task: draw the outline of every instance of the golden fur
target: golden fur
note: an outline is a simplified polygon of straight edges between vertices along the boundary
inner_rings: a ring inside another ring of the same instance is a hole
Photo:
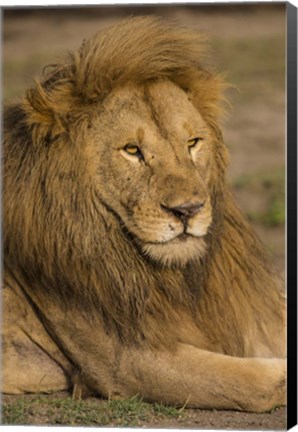
[[[38,366],[36,350],[40,349],[49,356],[42,362],[44,375],[55,377],[45,390],[78,386],[108,397],[129,397],[137,393],[147,399],[206,408],[228,408],[260,411],[284,402],[284,360],[277,359],[284,356],[284,305],[281,284],[267,261],[263,247],[235,203],[225,178],[227,155],[218,122],[225,85],[221,77],[205,68],[205,44],[202,35],[156,18],[146,18],[125,20],[85,42],[77,53],[70,54],[63,65],[55,65],[42,82],[36,82],[23,101],[6,109],[4,121],[4,251],[7,300],[4,304],[4,392],[46,391],[22,375],[20,365],[25,362],[25,351],[31,353],[30,368],[34,376]],[[10,371],[12,360],[19,371],[12,377]],[[18,297],[24,306],[10,309]],[[49,374],[47,363],[55,364],[55,373]],[[19,314],[19,329],[10,331]]]

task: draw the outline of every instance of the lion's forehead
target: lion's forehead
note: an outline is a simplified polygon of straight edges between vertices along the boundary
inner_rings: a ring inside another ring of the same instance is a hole
[[[154,136],[161,136],[166,139],[175,136],[182,139],[194,135],[201,129],[205,129],[206,126],[199,112],[197,111],[189,100],[185,92],[170,81],[162,81],[150,85],[142,86],[126,86],[114,92],[106,102],[106,113],[112,127],[111,131],[117,133],[128,134],[127,138],[133,139],[134,134],[136,140],[141,135],[146,137],[150,140]]]
[[[195,108],[184,91],[169,80],[165,81],[154,83],[149,86],[147,92],[149,101],[154,111],[165,123],[170,122],[172,126],[182,126],[188,119],[189,124],[194,123],[205,124],[199,112]]]

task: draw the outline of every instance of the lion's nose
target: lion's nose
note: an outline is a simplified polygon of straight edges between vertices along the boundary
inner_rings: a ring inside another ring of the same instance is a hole
[[[161,207],[169,213],[172,213],[174,216],[182,221],[184,225],[187,224],[189,218],[190,218],[196,215],[204,205],[204,202],[187,202],[180,205],[172,207],[161,205]]]

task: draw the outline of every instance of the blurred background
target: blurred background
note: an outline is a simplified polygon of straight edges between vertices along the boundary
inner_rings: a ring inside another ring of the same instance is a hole
[[[268,248],[280,270],[284,272],[285,172],[285,53],[286,3],[237,4],[168,5],[136,6],[58,7],[54,8],[42,7],[31,9],[3,8],[3,28],[2,51],[3,59],[2,80],[3,84],[2,95],[4,103],[14,102],[24,95],[26,90],[32,83],[34,77],[41,76],[43,67],[62,59],[67,50],[77,49],[83,40],[99,30],[120,19],[130,16],[153,14],[171,18],[181,23],[208,33],[210,37],[210,63],[218,70],[225,73],[228,81],[236,87],[228,91],[228,98],[231,104],[227,117],[223,119],[222,126],[225,142],[231,153],[229,179],[239,203],[254,225],[259,235]]]

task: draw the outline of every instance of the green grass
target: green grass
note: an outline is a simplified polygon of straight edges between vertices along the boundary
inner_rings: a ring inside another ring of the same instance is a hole
[[[5,403],[2,407],[1,418],[1,424],[24,424],[22,425],[28,424],[27,421],[27,416],[28,418],[27,411],[26,402],[20,399],[17,403],[13,404],[5,405]]]
[[[247,212],[248,217],[255,222],[261,223],[267,226],[277,226],[285,223],[285,171],[283,167],[278,167],[269,171],[265,171],[239,177],[233,184],[234,188],[243,191],[248,190],[257,194],[261,194],[264,196],[265,204],[265,210],[261,211],[253,210]]]
[[[183,415],[182,410],[157,404],[151,404],[143,402],[140,398],[136,397],[123,401],[114,400],[108,401],[97,400],[93,398],[85,401],[81,400],[77,401],[70,398],[62,399],[55,399],[44,396],[38,396],[31,398],[18,398],[13,402],[3,404],[2,415],[2,424],[11,425],[25,425],[32,424],[39,425],[100,426],[123,427],[136,427],[145,425],[149,422],[158,424],[161,419],[182,419]]]

